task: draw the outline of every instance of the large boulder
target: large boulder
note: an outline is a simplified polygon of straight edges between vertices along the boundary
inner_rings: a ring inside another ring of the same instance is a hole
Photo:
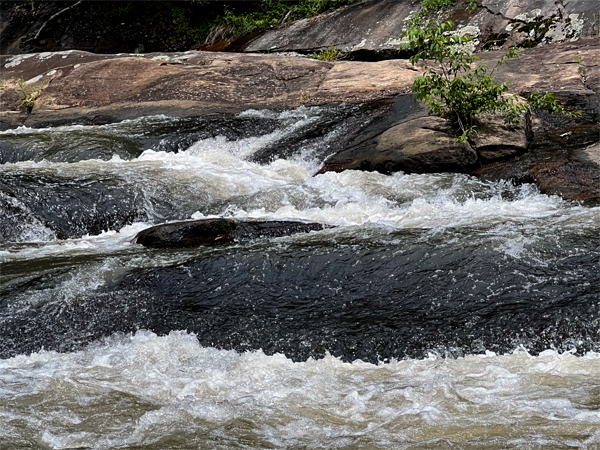
[[[373,0],[353,4],[347,7],[313,18],[300,20],[288,26],[268,30],[246,45],[245,52],[279,52],[296,51],[304,53],[326,48],[330,43],[344,52],[352,54],[354,58],[370,60],[398,57],[398,49],[402,42],[400,38],[407,25],[407,20],[415,16],[421,8],[417,1]],[[568,2],[557,2],[550,0],[480,0],[475,11],[466,10],[464,2],[458,2],[455,6],[433,14],[434,18],[441,20],[451,19],[456,22],[459,33],[473,36],[474,49],[481,50],[504,48],[515,45],[528,48],[543,44],[577,40],[596,36],[598,5],[596,0],[583,0]]]
[[[353,143],[327,160],[320,173],[352,169],[377,171],[383,173],[402,171],[408,173],[422,173],[451,172],[468,173],[487,163],[508,158],[527,151],[532,137],[530,116],[526,113],[520,126],[507,126],[501,118],[487,114],[482,116],[477,124],[478,135],[470,145],[456,142],[457,131],[445,120],[437,117],[428,116],[426,109],[421,103],[417,103],[412,95],[396,97],[394,104],[386,115],[373,121],[363,129]]]
[[[7,56],[0,56],[4,88],[0,93],[0,121],[7,126],[27,125],[36,126],[78,122],[94,123],[100,118],[105,121],[116,121],[154,114],[166,114],[180,117],[222,113],[233,113],[252,108],[284,109],[307,105],[336,104],[343,102],[360,103],[393,96],[410,90],[413,80],[419,72],[406,60],[384,61],[375,64],[344,61],[332,63],[301,57],[290,57],[275,55],[253,55],[194,51],[174,54],[150,54],[138,57],[131,55],[95,55],[84,52],[68,52]],[[31,90],[41,86],[43,90],[30,113],[25,112],[17,92],[19,80],[25,80],[25,89]]]
[[[147,228],[136,235],[135,242],[149,248],[178,248],[219,245],[259,238],[267,237],[271,238],[322,230],[327,227],[321,224],[290,221],[236,221],[232,219],[217,218],[200,220],[169,223]]]
[[[337,104],[341,102],[358,103],[384,99],[411,92],[413,79],[429,67],[427,63],[415,68],[406,60],[390,60],[371,63],[354,61],[323,62],[303,57],[190,51],[182,53],[131,55],[96,55],[84,52],[64,52],[6,56],[0,56],[4,89],[0,93],[0,127],[13,127],[23,124],[33,127],[63,123],[92,123],[123,120],[147,115],[162,114],[177,116],[196,116],[214,113],[233,113],[252,108],[284,109],[307,105]],[[600,79],[598,67],[598,39],[523,50],[519,59],[499,68],[498,81],[509,81],[511,92],[528,93],[534,90],[568,93],[582,103],[599,92]],[[18,83],[24,79],[26,90],[32,91],[38,87],[43,88],[30,113],[23,108]],[[480,55],[483,63],[494,65],[503,52],[485,52]]]

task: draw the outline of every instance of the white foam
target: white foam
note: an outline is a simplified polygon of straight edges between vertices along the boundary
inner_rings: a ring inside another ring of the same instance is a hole
[[[137,126],[142,125],[162,124],[166,122],[171,122],[177,119],[164,115],[160,114],[152,116],[146,116],[134,119],[128,119],[115,123],[99,125],[83,125],[79,124],[50,127],[33,128],[26,126],[20,126],[15,128],[0,131],[0,136],[3,135],[9,136],[14,135],[39,134],[56,134],[67,133],[75,131],[89,131],[93,133],[100,132],[108,132],[114,134],[126,133],[131,134],[131,125]]]
[[[579,207],[554,196],[543,195],[532,185],[513,186],[505,182],[495,183],[483,182],[467,175],[449,174],[396,174],[388,176],[373,172],[349,171],[313,176],[317,166],[314,159],[298,157],[288,160],[279,159],[264,165],[244,159],[272,137],[262,136],[233,141],[220,137],[203,140],[178,153],[159,152],[147,149],[138,159],[127,161],[115,157],[109,161],[89,160],[76,163],[23,162],[5,165],[14,171],[27,171],[34,169],[51,174],[88,177],[90,173],[109,174],[142,188],[146,200],[148,217],[156,221],[162,216],[154,211],[155,202],[164,202],[206,215],[205,208],[216,202],[224,206],[215,214],[241,218],[314,221],[341,227],[356,226],[396,229],[414,228],[427,229],[442,229],[451,227],[494,226],[511,223],[538,228],[542,219],[546,226],[594,227],[600,217],[600,208]],[[519,240],[520,230],[505,247],[507,253],[517,257],[522,250],[521,244],[532,243]]]
[[[124,227],[118,232],[113,230],[105,231],[97,235],[87,235],[79,239],[54,240],[50,240],[40,247],[39,243],[29,241],[32,245],[19,245],[12,248],[10,247],[0,254],[0,262],[4,263],[19,260],[25,259],[29,260],[37,258],[45,258],[53,256],[72,256],[96,254],[102,253],[108,255],[112,252],[120,251],[127,247],[132,245],[133,237],[139,232],[151,226],[153,226],[149,223],[137,222]]]
[[[281,355],[266,356],[262,351],[241,353],[201,347],[193,335],[178,331],[162,337],[141,330],[132,336],[117,337],[75,353],[41,352],[0,361],[0,399],[4,420],[23,421],[22,429],[52,448],[110,448],[151,444],[165,438],[184,443],[199,437],[216,444],[245,442],[252,447],[259,446],[325,448],[337,443],[347,446],[368,444],[385,448],[403,448],[413,442],[428,442],[432,439],[445,439],[454,446],[466,442],[504,447],[517,438],[527,447],[560,436],[579,444],[594,442],[592,434],[600,425],[600,416],[590,395],[600,373],[600,355],[591,352],[583,358],[548,350],[536,357],[524,352],[500,356],[489,353],[451,360],[437,358],[395,361],[380,366],[357,361],[347,364],[332,356],[295,363]],[[98,422],[109,409],[114,424],[110,432]],[[0,439],[8,432],[0,428]],[[491,435],[484,430],[495,429]]]

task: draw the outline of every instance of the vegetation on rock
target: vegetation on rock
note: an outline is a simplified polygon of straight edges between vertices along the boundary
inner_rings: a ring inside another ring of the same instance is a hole
[[[501,64],[506,64],[508,59],[518,56],[516,49],[512,48],[499,60],[496,66],[490,71],[486,65],[472,65],[478,58],[466,49],[466,44],[473,39],[469,36],[462,36],[450,33],[454,26],[452,21],[441,23],[434,21],[427,21],[424,26],[414,26],[405,32],[402,37],[408,37],[409,41],[404,48],[415,53],[409,58],[412,65],[417,64],[419,60],[432,59],[439,64],[440,69],[430,69],[414,80],[413,87],[417,99],[426,103],[430,113],[450,120],[460,132],[459,141],[465,142],[476,134],[475,118],[482,113],[501,113],[507,123],[516,124],[527,107],[517,95],[506,95],[508,88],[507,83],[497,83],[493,77],[494,73]]]
[[[330,10],[353,3],[354,0],[299,0],[294,1],[278,0],[263,0],[256,9],[240,13],[235,10],[236,5],[226,6],[223,14],[215,19],[205,43],[210,44],[220,40],[253,32],[273,26],[281,25],[287,22],[304,18],[309,18]]]
[[[509,59],[518,57],[517,48],[510,48],[506,54],[502,56],[491,70],[485,65],[474,64],[478,57],[471,53],[467,44],[472,41],[472,37],[451,33],[454,26],[453,21],[441,22],[429,19],[422,25],[414,25],[403,33],[403,37],[410,41],[400,49],[413,52],[410,61],[414,66],[421,60],[429,59],[437,63],[439,68],[430,68],[423,75],[416,78],[413,84],[413,90],[416,94],[416,98],[425,102],[431,114],[450,120],[456,128],[459,135],[456,141],[465,142],[476,135],[476,117],[483,113],[501,114],[507,124],[512,125],[518,124],[523,114],[532,108],[543,109],[568,115],[576,115],[578,112],[569,112],[557,103],[552,93],[542,94],[535,92],[526,101],[516,94],[508,94],[508,84],[495,81],[494,74],[501,65],[507,64]]]
[[[43,85],[31,88],[27,87],[24,80],[19,80],[16,90],[21,96],[21,103],[27,110],[29,112],[32,110],[34,105],[37,98],[41,93],[44,87]]]
[[[308,54],[310,58],[326,61],[335,61],[343,58],[347,55],[341,51],[332,44],[334,43],[330,43],[328,47],[315,53]]]
[[[441,10],[447,8],[454,6],[456,4],[456,0],[421,0],[420,5],[421,9],[413,19],[409,20],[408,24],[412,27],[418,25],[427,17],[433,13]],[[477,0],[465,0],[466,5],[468,10],[475,10],[477,7]]]
[[[99,53],[181,51],[197,48],[298,19],[310,17],[351,3],[355,0],[271,0],[241,1],[229,0],[209,2],[196,0],[178,1],[148,1],[62,2],[42,1],[11,1],[2,7],[7,25],[0,37],[0,43],[4,51],[19,41],[20,51],[36,52],[41,51],[55,51],[73,48]],[[32,27],[36,22],[44,25]],[[61,14],[68,9],[68,14]]]

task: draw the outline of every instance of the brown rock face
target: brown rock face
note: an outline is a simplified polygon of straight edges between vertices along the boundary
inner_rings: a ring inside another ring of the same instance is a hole
[[[410,173],[456,172],[468,173],[489,162],[505,159],[526,152],[532,137],[530,116],[526,115],[519,126],[507,126],[502,119],[491,115],[483,115],[477,125],[478,134],[472,146],[455,142],[456,132],[447,121],[437,117],[428,116],[423,105],[415,103],[412,95],[397,97],[394,105],[385,116],[374,121],[363,130],[351,146],[328,159],[319,173],[351,169],[370,170],[388,173],[399,171]]]
[[[575,200],[579,200],[596,199],[600,198],[600,166],[587,164],[580,161],[557,160],[545,163],[541,163],[533,167],[529,172],[532,179],[538,186],[542,192],[551,195],[559,195],[566,199]],[[600,156],[600,148],[597,144],[593,151]]]
[[[488,114],[483,115],[478,119],[477,130],[477,134],[473,140],[472,146],[477,153],[482,164],[510,158],[526,152],[533,138],[533,134],[531,126],[531,115],[527,112],[518,125],[511,126],[506,124],[502,118]]]
[[[58,54],[37,54],[0,57],[0,64],[3,69],[3,81],[8,87],[0,95],[5,106],[0,114],[0,121],[16,125],[21,124],[23,118],[17,100],[11,97],[20,79],[29,80],[28,87],[45,86],[32,111],[24,120],[30,126],[80,120],[90,120],[99,115],[111,118],[115,121],[159,113],[178,116],[190,116],[224,112],[237,112],[251,108],[293,108],[299,106],[347,102],[356,103],[374,100],[408,92],[418,71],[405,60],[387,61],[372,64],[343,61],[334,64],[303,57],[293,57],[204,52],[188,52],[180,54],[150,54],[143,57],[94,55],[83,52],[62,52]]]
[[[139,58],[128,55],[96,55],[84,52],[68,51],[64,52],[8,56],[0,56],[4,88],[0,93],[0,121],[7,126],[27,125],[32,126],[79,121],[92,121],[99,115],[114,121],[161,113],[178,116],[190,116],[224,112],[236,112],[250,108],[292,108],[302,105],[318,105],[344,102],[355,103],[377,100],[411,92],[413,79],[427,67],[415,68],[407,60],[395,60],[372,63],[350,61],[324,62],[302,57],[204,52],[149,54]],[[598,39],[521,51],[520,60],[513,60],[499,71],[497,80],[510,82],[511,91],[526,93],[533,91],[570,93],[582,103],[599,91]],[[30,114],[24,114],[16,88],[19,80],[25,80],[28,90],[43,85],[43,90]],[[499,52],[481,53],[482,62],[492,65],[501,56]]]
[[[375,171],[388,174],[399,171],[410,173],[457,172],[465,173],[478,166],[478,155],[469,145],[454,142],[454,132],[443,119],[425,116],[410,116],[407,120],[392,127],[377,137],[371,145],[356,148],[338,153],[325,164],[320,173],[328,171],[339,171],[353,169]]]

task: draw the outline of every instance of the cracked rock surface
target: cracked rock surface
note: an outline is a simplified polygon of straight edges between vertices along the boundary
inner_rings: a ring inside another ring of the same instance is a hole
[[[355,59],[372,60],[397,58],[399,48],[402,42],[400,38],[408,20],[417,14],[420,7],[418,1],[374,0],[367,2],[359,2],[344,8],[312,18],[298,21],[288,26],[268,30],[250,42],[244,50],[250,52],[280,52],[295,51],[305,53],[327,48],[331,43],[343,52],[352,54]],[[476,51],[491,50],[516,46],[528,48],[551,43],[572,42],[597,36],[595,29],[598,12],[597,0],[560,1],[548,0],[482,0],[475,11],[466,11],[462,3],[432,15],[437,20],[454,20],[459,32],[473,37]]]

